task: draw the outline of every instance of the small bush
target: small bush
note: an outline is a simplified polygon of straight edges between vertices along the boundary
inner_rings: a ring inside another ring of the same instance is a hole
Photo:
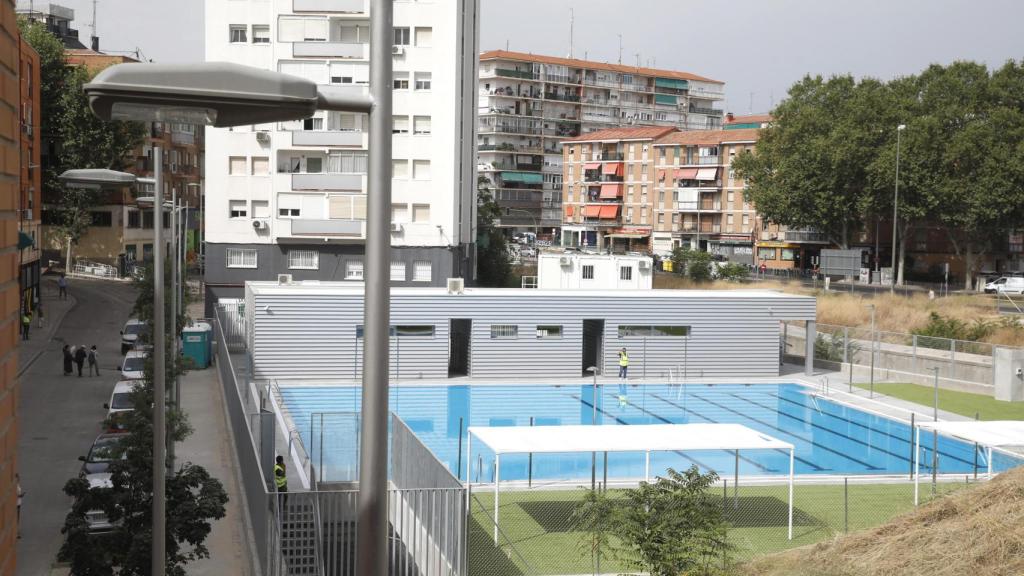
[[[748,270],[744,265],[730,262],[722,265],[718,268],[716,276],[720,280],[731,282],[739,282],[747,278],[748,274]]]
[[[815,341],[814,350],[814,357],[817,359],[835,362],[844,362],[844,348],[847,344],[842,331],[837,330],[830,335],[818,334]],[[848,345],[848,349],[849,361],[854,362],[859,348],[852,340]]]

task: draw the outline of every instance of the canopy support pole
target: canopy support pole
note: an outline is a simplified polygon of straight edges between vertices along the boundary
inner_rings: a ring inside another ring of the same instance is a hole
[[[919,503],[919,496],[920,452],[920,428],[916,428],[914,432],[915,440],[914,457],[914,502],[915,508]]]
[[[993,470],[992,461],[992,454],[993,450],[991,446],[988,447],[987,470],[987,475],[988,479],[992,479],[992,468]]]
[[[649,483],[650,481],[650,452],[646,450],[645,455],[645,481]]]
[[[794,470],[795,448],[790,448],[790,467],[788,493],[788,539],[792,541],[793,535],[793,496],[794,474]]]
[[[495,454],[495,478],[494,511],[494,542],[496,547],[498,544],[498,528],[499,506],[499,494],[500,472],[500,454]]]
[[[738,483],[739,453],[739,449],[735,450],[735,452],[734,486],[734,509],[738,509]]]
[[[471,505],[471,499],[470,499],[472,476],[472,461],[471,457],[472,451],[472,433],[467,429],[467,449],[466,454],[467,470],[466,485],[467,483],[466,500],[466,505],[467,523],[472,514]]]

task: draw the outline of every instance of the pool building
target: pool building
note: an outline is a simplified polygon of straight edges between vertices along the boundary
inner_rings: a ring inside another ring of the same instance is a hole
[[[608,376],[617,373],[619,351],[625,347],[630,360],[629,378],[771,377],[780,375],[780,322],[805,321],[810,345],[815,341],[815,298],[760,290],[629,290],[609,291],[469,288],[452,292],[444,288],[392,288],[391,313],[390,374],[395,380],[439,379],[466,377],[485,379],[580,378],[592,366]],[[255,381],[349,382],[361,379],[363,304],[362,282],[247,282],[244,321],[253,377]],[[811,373],[813,353],[808,353],[807,374]]]

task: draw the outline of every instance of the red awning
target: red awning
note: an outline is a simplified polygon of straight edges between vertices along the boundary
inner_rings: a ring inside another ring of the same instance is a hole
[[[617,219],[618,215],[619,205],[611,205],[609,206],[600,206],[599,219]]]
[[[596,205],[588,205],[584,207],[584,217],[589,218],[599,218],[602,208],[603,207]]]
[[[566,218],[570,218],[571,219],[574,213],[574,206],[569,205],[565,207],[565,214]]]
[[[608,199],[621,198],[623,193],[622,184],[614,183],[603,183],[601,186],[600,199]]]
[[[583,169],[586,170],[592,170],[599,169],[601,165],[599,162],[590,162],[592,163],[588,163],[584,164]]]
[[[686,168],[682,169],[676,169],[676,175],[677,179],[682,180],[691,180],[696,179],[696,177],[698,170],[697,168]]]
[[[602,173],[606,175],[617,175],[621,176],[623,173],[623,164],[620,162],[613,162],[604,164],[602,169]]]

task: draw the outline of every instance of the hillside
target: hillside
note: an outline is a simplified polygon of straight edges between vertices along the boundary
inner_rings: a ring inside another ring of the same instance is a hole
[[[966,575],[1007,576],[1024,574],[1024,466],[987,482],[935,501],[879,527],[838,538],[834,540],[762,558],[743,566],[737,573],[752,576],[961,576]]]

